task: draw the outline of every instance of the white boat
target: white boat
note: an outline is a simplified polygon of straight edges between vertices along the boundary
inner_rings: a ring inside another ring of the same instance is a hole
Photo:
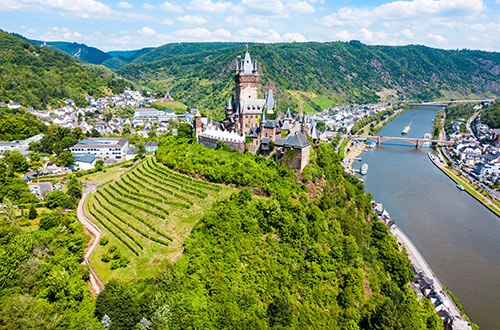
[[[464,191],[465,189],[462,185],[458,184],[456,186],[459,190]]]
[[[402,130],[401,134],[403,135],[407,135],[409,132],[411,128],[411,127],[412,126],[408,125]]]
[[[366,175],[368,170],[368,164],[364,163],[366,164],[363,164],[360,171],[361,175]]]

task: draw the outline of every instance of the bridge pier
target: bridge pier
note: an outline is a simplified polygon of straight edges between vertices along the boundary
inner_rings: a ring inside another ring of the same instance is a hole
[[[420,146],[420,139],[417,139],[416,142],[416,148],[418,149]]]

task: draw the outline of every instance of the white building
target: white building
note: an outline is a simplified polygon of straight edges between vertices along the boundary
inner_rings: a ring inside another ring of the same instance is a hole
[[[129,147],[129,143],[128,139],[122,138],[88,138],[83,140],[79,143],[72,147],[70,149],[73,154],[89,154],[93,155],[97,158],[105,158],[124,159]]]

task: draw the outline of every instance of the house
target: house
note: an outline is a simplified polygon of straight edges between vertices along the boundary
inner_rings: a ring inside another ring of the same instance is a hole
[[[21,105],[17,102],[12,102],[10,103],[6,106],[10,109],[20,109],[21,107]]]
[[[96,159],[95,155],[91,154],[74,154],[76,167],[80,170],[86,170],[94,168],[96,163]]]
[[[158,143],[156,142],[146,142],[145,144],[145,148],[147,152],[155,152],[158,148]]]
[[[109,158],[118,159],[124,159],[129,147],[129,143],[128,139],[124,138],[86,138],[72,147],[70,149],[73,154],[89,154],[93,155],[97,158],[101,158],[105,159]]]

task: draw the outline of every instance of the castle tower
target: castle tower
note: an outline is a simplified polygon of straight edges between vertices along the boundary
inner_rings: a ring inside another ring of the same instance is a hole
[[[202,130],[202,126],[201,115],[198,108],[194,117],[194,124],[196,139],[199,144],[199,135],[201,134]]]
[[[257,94],[259,79],[257,62],[253,62],[249,53],[248,49],[243,60],[237,64],[235,75],[235,94],[236,102],[241,106],[242,100],[247,99],[257,99]]]

